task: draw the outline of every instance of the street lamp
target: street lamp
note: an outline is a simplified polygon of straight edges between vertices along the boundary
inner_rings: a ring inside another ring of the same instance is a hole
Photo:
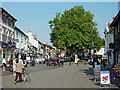
[[[94,55],[94,44],[95,32],[94,27],[93,30],[93,78],[95,82],[95,68]]]
[[[82,59],[84,59],[84,48],[86,47],[82,46],[82,50],[83,48],[82,53]]]

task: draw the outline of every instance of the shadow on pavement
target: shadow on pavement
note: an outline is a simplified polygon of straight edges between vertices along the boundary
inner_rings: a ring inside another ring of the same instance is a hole
[[[89,68],[87,69],[83,69],[79,70],[79,71],[84,73],[88,76],[89,80],[93,81],[93,68]],[[109,68],[110,74],[111,87],[119,87],[120,88],[116,79],[112,79],[114,78],[114,76],[112,72],[112,67],[110,70]],[[96,81],[97,82],[93,84],[100,86],[100,81]],[[105,72],[107,69],[104,69]],[[117,89],[116,88],[116,90],[117,90]]]
[[[100,81],[98,81],[94,82],[93,77],[93,68],[89,68],[87,69],[82,69],[78,71],[82,72],[81,71],[87,75],[89,80],[91,80],[95,85],[100,86]]]

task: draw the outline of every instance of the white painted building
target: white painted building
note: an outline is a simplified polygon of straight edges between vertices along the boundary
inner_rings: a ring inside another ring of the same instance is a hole
[[[0,8],[0,62],[5,56],[7,59],[7,61],[11,60],[9,59],[13,57],[13,50],[15,47],[15,43],[14,45],[13,40],[15,37],[14,29],[15,27],[15,23],[17,20],[10,14],[4,9],[1,7]]]
[[[26,57],[27,52],[26,52],[28,49],[28,45],[27,47],[28,41],[28,37],[24,32],[19,29],[20,28],[15,27],[15,36],[16,46],[16,50],[15,50],[18,54],[19,52],[19,58],[23,55],[25,55]],[[22,50],[22,51],[21,52],[21,50]]]
[[[105,38],[105,57],[108,61],[109,63],[110,61],[110,66],[112,66],[114,62],[114,56],[113,52],[114,50],[109,47],[110,43],[114,43],[114,33],[112,29],[110,28],[109,27],[111,23],[106,23],[105,32],[104,30]]]
[[[31,31],[27,32],[29,33],[25,33],[28,37],[28,46],[29,50],[31,50],[33,52],[37,52],[38,50],[38,41],[34,39],[34,38]],[[28,57],[27,55],[27,60],[37,60],[39,58],[34,54],[36,53],[29,53]]]
[[[99,51],[96,51],[95,55],[100,55],[104,56],[105,51],[104,53],[105,49],[105,48],[106,47],[102,46]]]

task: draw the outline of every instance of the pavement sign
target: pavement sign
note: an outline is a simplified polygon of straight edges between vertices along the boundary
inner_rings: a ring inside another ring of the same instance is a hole
[[[100,86],[104,86],[109,85],[110,86],[111,85],[110,80],[110,72],[108,71],[101,71],[100,76]]]

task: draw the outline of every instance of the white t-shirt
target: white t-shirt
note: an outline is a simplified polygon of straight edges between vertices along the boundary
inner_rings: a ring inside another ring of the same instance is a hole
[[[6,63],[6,60],[5,57],[2,61],[2,63]]]
[[[19,62],[21,62],[23,66],[23,61],[22,59],[21,59],[19,59]]]
[[[16,60],[13,60],[13,67],[16,67]]]

